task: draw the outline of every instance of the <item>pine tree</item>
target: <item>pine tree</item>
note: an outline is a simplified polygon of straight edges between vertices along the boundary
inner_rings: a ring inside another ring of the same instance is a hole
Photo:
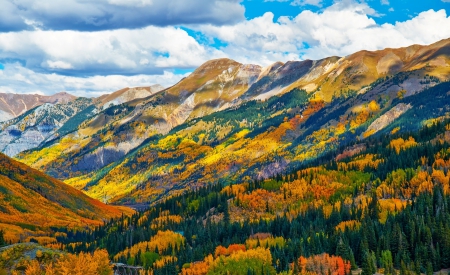
[[[0,229],[0,246],[3,246],[7,244],[4,238],[4,233],[3,229]]]

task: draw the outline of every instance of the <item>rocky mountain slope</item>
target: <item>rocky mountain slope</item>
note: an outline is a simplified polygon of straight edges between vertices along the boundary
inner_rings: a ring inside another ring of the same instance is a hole
[[[317,61],[295,61],[284,64],[279,62],[265,68],[254,65],[244,65],[228,59],[211,60],[176,85],[149,97],[110,107],[83,121],[76,130],[38,148],[17,156],[20,160],[53,176],[57,177],[99,199],[123,203],[147,202],[185,190],[219,182],[232,182],[269,177],[297,167],[339,147],[381,133],[419,129],[423,124],[448,117],[449,109],[450,49],[450,38],[428,46],[416,45],[399,49],[388,49],[372,52],[362,51],[343,58],[332,57]]]
[[[79,98],[64,104],[54,104],[46,103],[26,112],[23,114],[11,120],[0,122],[0,150],[11,157],[23,151],[34,148],[38,146],[45,141],[53,139],[65,132],[65,129],[60,129],[68,122],[70,123],[65,128],[71,126],[75,122],[70,118],[83,115],[83,119],[92,115],[96,112],[92,99],[83,98]]]
[[[61,92],[54,95],[50,96],[22,94],[0,93],[0,122],[12,119],[38,106],[42,105],[46,103],[54,104],[61,103],[67,103],[75,99],[76,97],[65,92]]]
[[[37,97],[33,99],[41,101],[33,102],[30,100],[31,96],[26,96],[11,94],[0,94],[0,101],[7,102],[5,98],[12,103],[15,100],[23,101],[22,97],[35,105],[25,106],[25,100],[22,107],[27,108],[32,106],[35,108],[27,109],[17,117],[0,122],[0,151],[10,156],[14,156],[23,151],[35,148],[76,130],[79,124],[103,110],[113,106],[137,99],[148,97],[164,89],[161,85],[155,85],[150,87],[127,88],[96,98],[76,98],[67,94],[63,93],[48,97]],[[64,100],[65,95],[68,99]]]
[[[26,241],[32,238],[38,239],[46,236],[57,227],[75,228],[83,228],[102,224],[103,220],[119,216],[124,212],[131,213],[129,209],[113,207],[102,203],[65,184],[10,158],[0,152],[0,226],[6,233],[5,239],[15,241]]]
[[[237,100],[257,79],[260,75],[261,67],[253,65],[244,65],[228,59],[221,59],[208,62],[174,86],[146,98],[136,99],[120,105],[111,106],[80,124],[77,130],[41,147],[41,151],[33,159],[37,161],[34,165],[40,169],[47,165],[51,165],[64,154],[74,160],[69,162],[65,159],[62,164],[68,166],[66,177],[70,177],[74,174],[81,175],[100,169],[123,157],[131,151],[141,145],[145,140],[166,134],[173,128],[183,123],[187,120],[206,115],[238,104]],[[56,166],[54,172],[46,171],[53,175],[58,175]],[[37,156],[44,153],[45,157]]]
[[[148,97],[164,89],[164,87],[158,84],[148,87],[125,88],[117,91],[111,94],[107,94],[100,97],[96,99],[98,103],[97,105],[101,106],[102,110],[115,105],[119,105],[123,103],[137,99]]]

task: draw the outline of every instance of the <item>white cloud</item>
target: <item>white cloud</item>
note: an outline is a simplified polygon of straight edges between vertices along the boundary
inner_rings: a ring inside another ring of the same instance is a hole
[[[62,30],[82,30],[86,31],[125,28],[142,28],[150,25],[163,26],[178,24],[207,23],[219,25],[224,24],[232,24],[244,20],[245,8],[240,4],[241,0],[162,0],[98,0],[94,1],[78,0],[0,0],[0,31],[12,31],[22,29],[33,29],[34,25],[28,28],[29,22],[36,22],[45,29]]]
[[[223,56],[220,51],[200,44],[183,30],[175,27],[155,27],[151,26],[143,29],[135,30],[122,29],[118,30],[94,32],[60,31],[29,31],[0,33],[0,59],[19,59],[24,60],[28,68],[43,71],[84,75],[103,74],[143,74],[160,73],[165,69],[175,67],[194,67],[211,58]]]
[[[160,75],[143,75],[125,76],[121,75],[95,76],[83,78],[79,77],[65,76],[54,74],[49,74],[37,73],[24,67],[17,63],[13,64],[5,64],[4,70],[0,70],[0,92],[15,93],[23,93],[32,94],[36,93],[50,95],[58,92],[65,91],[78,96],[85,96],[90,97],[95,96],[99,96],[106,93],[110,93],[125,87],[130,87],[149,86],[155,84],[160,84],[166,87],[171,86],[187,75],[178,75],[171,72],[167,71]]]
[[[69,63],[62,61],[52,61],[48,60],[47,63],[48,66],[52,69],[73,69],[73,66]]]
[[[343,56],[362,50],[377,50],[389,47],[401,47],[416,44],[430,44],[442,39],[450,38],[450,28],[444,28],[440,26],[450,26],[450,19],[444,10],[437,11],[431,10],[423,12],[410,20],[393,24],[378,24],[370,16],[376,16],[376,12],[365,3],[358,3],[354,1],[342,1],[318,12],[303,10],[296,18],[280,17],[275,23],[273,13],[267,13],[261,17],[240,23],[233,26],[199,26],[198,29],[211,37],[216,37],[226,43],[226,47],[220,48],[223,52],[239,61],[253,62],[265,65],[277,60],[285,61],[295,59],[319,59],[334,55]]]
[[[150,26],[140,29],[121,29],[92,32],[39,30],[41,22],[29,21],[38,31],[0,32],[0,62],[4,63],[5,69],[0,71],[0,91],[27,93],[41,92],[49,94],[65,90],[80,95],[96,95],[116,90],[128,86],[144,86],[157,83],[168,86],[177,82],[182,76],[171,73],[174,68],[193,68],[210,59],[224,57],[228,57],[240,62],[267,65],[277,61],[308,59],[321,59],[332,55],[343,56],[362,50],[376,50],[388,47],[400,47],[416,44],[430,44],[439,40],[450,37],[450,28],[441,28],[450,25],[450,19],[444,10],[437,11],[431,10],[422,12],[410,20],[393,24],[377,24],[373,17],[378,15],[367,3],[350,0],[343,0],[317,12],[304,10],[295,17],[280,17],[276,20],[270,11],[262,16],[233,25],[217,26],[210,24],[194,25],[190,27],[201,37],[196,39],[182,29],[174,27],[160,27]],[[125,5],[125,0],[109,0],[111,5]],[[0,14],[0,22],[11,20],[1,9]],[[223,45],[218,49],[211,45],[214,40],[220,40]],[[132,0],[146,6],[153,2],[147,0]],[[239,0],[227,1],[239,4]]]
[[[320,7],[322,7],[322,0],[294,0],[291,4],[291,5],[296,6],[303,6],[310,5]]]

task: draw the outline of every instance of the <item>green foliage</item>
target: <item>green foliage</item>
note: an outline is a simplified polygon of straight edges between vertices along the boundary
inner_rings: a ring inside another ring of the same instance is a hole
[[[160,255],[154,252],[145,252],[141,254],[141,260],[140,258],[141,263],[145,269],[152,267],[153,263],[155,263],[156,260],[160,259]]]
[[[274,191],[279,190],[283,183],[282,181],[270,180],[268,181],[264,181],[264,182],[261,187],[269,191]]]
[[[396,274],[394,269],[392,255],[391,251],[387,250],[385,250],[381,252],[381,267],[384,268],[384,274],[389,275],[394,275]]]
[[[228,258],[224,258],[220,260],[219,265],[216,266],[206,274],[210,275],[231,274],[241,275],[256,274],[272,275],[276,274],[274,267],[268,264],[263,262],[259,259],[251,258],[241,259],[237,260]]]

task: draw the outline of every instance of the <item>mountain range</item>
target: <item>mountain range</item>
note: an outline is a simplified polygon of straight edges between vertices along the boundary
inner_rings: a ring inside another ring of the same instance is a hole
[[[1,94],[0,152],[0,246],[6,242],[36,242],[48,246],[12,246],[0,249],[0,269],[30,270],[73,269],[88,262],[97,268],[110,269],[109,260],[140,266],[157,274],[226,274],[283,274],[304,271],[316,274],[344,275],[361,266],[362,274],[373,274],[380,270],[393,275],[396,270],[428,274],[450,266],[450,50],[450,38],[427,46],[415,45],[404,48],[357,52],[345,57],[331,57],[320,60],[278,62],[266,67],[222,59],[210,60],[173,86],[166,88],[159,86],[127,88],[96,98],[75,97],[64,93],[49,97]],[[20,249],[33,252],[34,262],[29,262],[29,254],[19,253]],[[54,248],[77,254],[62,256]],[[126,206],[141,210],[137,213]]]
[[[161,87],[125,89],[96,99],[76,98],[66,103],[42,105],[1,124],[0,144],[2,151],[33,167],[65,182],[100,200],[117,203],[137,203],[150,202],[185,190],[219,182],[240,181],[251,178],[266,178],[296,167],[330,151],[360,139],[394,130],[399,131],[417,129],[426,122],[448,116],[447,94],[439,101],[417,101],[433,96],[420,93],[450,78],[450,38],[427,46],[414,45],[405,48],[376,51],[361,51],[345,57],[331,57],[320,60],[291,61],[286,63],[278,62],[264,68],[257,65],[245,65],[229,59],[221,59],[208,61],[174,86],[165,89]],[[420,116],[425,107],[428,111]]]
[[[35,94],[34,95],[26,94],[0,93],[0,122],[8,120],[16,117],[24,113],[29,110],[46,103],[54,104],[61,103],[67,103],[75,99],[76,97],[65,92],[61,92],[56,94],[52,96],[46,96]]]

